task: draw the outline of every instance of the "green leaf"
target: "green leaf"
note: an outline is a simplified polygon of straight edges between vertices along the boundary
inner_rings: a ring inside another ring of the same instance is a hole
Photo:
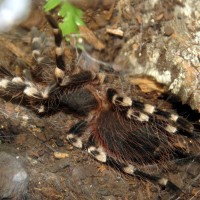
[[[63,17],[63,22],[59,25],[62,31],[63,35],[66,35],[74,33],[78,33],[79,31],[78,26],[83,25],[85,25],[82,19],[81,18],[83,14],[83,12],[82,11],[71,4],[67,2],[64,2],[62,5],[60,10],[58,14],[62,17]]]
[[[60,3],[61,5],[61,0],[48,0],[46,4],[45,3],[44,8],[45,12],[47,12],[53,9],[59,5]]]
[[[73,11],[73,6],[70,4],[66,2],[64,3],[63,3],[59,12],[58,11],[58,15],[64,18],[65,17],[69,14],[67,13],[72,13]]]
[[[77,20],[77,23],[81,23],[81,25],[84,24],[83,20],[81,19],[83,15],[83,12],[79,9],[69,3],[65,2],[65,4],[64,2],[58,14],[63,17],[63,18],[69,16],[67,15],[72,15],[72,18],[73,16],[75,23]]]
[[[72,16],[71,15],[67,15],[69,16],[65,17],[62,23],[59,23],[59,26],[62,31],[62,33],[64,36],[67,35],[74,33],[78,33],[78,28],[76,24],[75,25],[74,20]]]
[[[85,25],[84,21],[80,18],[76,17],[75,20],[76,25],[79,26],[85,26]]]
[[[77,26],[84,26],[85,24],[83,20],[82,21],[83,12],[79,9],[74,6],[65,0],[66,1],[60,0],[48,0],[44,7],[44,10],[47,12],[57,7],[58,5],[60,8],[60,9],[58,13],[59,16],[63,18],[63,22],[59,23],[59,27],[61,30],[64,37],[65,35],[66,41],[68,41],[70,40],[70,34],[75,34],[79,34],[79,27]],[[81,49],[84,49],[83,44],[79,43],[77,43],[77,47]],[[77,38],[81,36],[79,35],[77,36]]]

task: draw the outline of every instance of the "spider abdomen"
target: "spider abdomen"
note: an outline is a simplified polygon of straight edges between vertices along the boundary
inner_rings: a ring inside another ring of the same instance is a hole
[[[61,106],[64,108],[66,108],[75,113],[82,116],[86,116],[89,112],[98,107],[98,102],[93,94],[86,88],[80,88],[82,89],[77,89],[76,92],[74,92],[67,94],[63,94],[60,99]]]
[[[108,110],[101,113],[97,120],[96,124],[96,128],[94,136],[96,140],[105,150],[109,156],[116,158],[125,162],[134,163],[141,165],[153,164],[158,163],[163,163],[169,159],[172,159],[176,153],[174,145],[177,141],[177,137],[169,134],[161,126],[157,125],[157,121],[149,123],[150,122],[141,122],[133,120],[126,119],[121,116],[117,111]]]

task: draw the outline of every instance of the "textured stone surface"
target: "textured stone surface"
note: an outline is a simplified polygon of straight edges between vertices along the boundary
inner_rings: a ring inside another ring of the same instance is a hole
[[[133,36],[123,47],[121,51],[115,60],[114,65],[117,70],[119,67],[130,75],[137,76],[148,76],[153,77],[156,81],[165,85],[173,93],[179,96],[184,104],[187,103],[194,109],[198,109],[200,111],[200,57],[200,34],[199,29],[200,9],[199,2],[195,1],[182,1],[184,7],[175,6],[172,13],[174,17],[170,20],[166,20],[161,22],[155,17],[157,15],[156,10],[151,11],[152,7],[147,7],[149,3],[143,4],[146,5],[147,13],[151,12],[151,16],[145,14],[140,17],[142,17],[141,32],[138,34]],[[169,34],[165,33],[167,26],[174,30]],[[159,22],[160,24],[160,29],[154,29]]]

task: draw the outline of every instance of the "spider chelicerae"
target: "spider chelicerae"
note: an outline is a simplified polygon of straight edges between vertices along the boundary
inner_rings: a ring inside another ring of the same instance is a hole
[[[196,139],[200,134],[195,128],[192,123],[185,118],[175,113],[169,112],[150,104],[135,100],[127,96],[121,94],[113,88],[104,88],[101,92],[101,87],[104,83],[106,76],[102,73],[96,73],[90,70],[76,69],[70,69],[66,66],[63,58],[62,35],[60,30],[56,22],[50,15],[45,15],[53,29],[56,47],[55,51],[56,57],[56,66],[51,80],[47,86],[35,83],[33,78],[29,76],[18,77],[2,66],[0,68],[0,72],[4,77],[0,79],[0,87],[1,93],[7,96],[22,98],[25,100],[25,104],[40,115],[44,115],[60,109],[64,110],[67,109],[79,115],[85,116],[85,120],[81,120],[70,128],[66,133],[66,139],[75,147],[86,150],[97,160],[115,168],[127,174],[140,177],[151,181],[180,194],[181,189],[167,178],[149,173],[142,170],[145,166],[158,164],[161,165],[170,160],[194,158],[196,156],[187,151],[183,146],[179,145],[180,141],[190,144],[198,146]],[[40,47],[41,37],[33,33],[32,44],[32,52],[38,63],[42,60]],[[85,133],[89,135],[86,142],[82,142],[85,140]]]

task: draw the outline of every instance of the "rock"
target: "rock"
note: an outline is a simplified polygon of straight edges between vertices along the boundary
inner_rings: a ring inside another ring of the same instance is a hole
[[[165,26],[164,29],[164,33],[166,36],[170,36],[174,33],[174,29],[170,26]]]
[[[19,199],[24,199],[27,194],[28,179],[28,175],[26,171],[18,160],[13,156],[5,152],[0,152],[0,199],[8,198]]]

